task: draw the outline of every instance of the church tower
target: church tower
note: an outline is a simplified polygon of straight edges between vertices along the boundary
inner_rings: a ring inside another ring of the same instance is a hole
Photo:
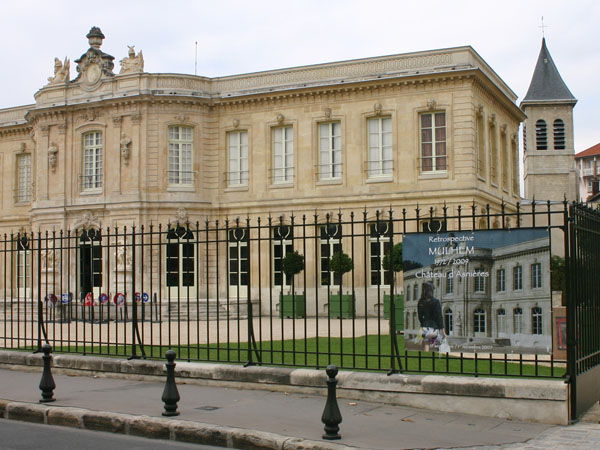
[[[577,200],[577,181],[574,156],[573,109],[577,101],[564,82],[547,48],[544,38],[530,85],[526,95],[520,105],[527,117],[523,129],[525,198],[529,199],[562,201],[565,197],[569,200]]]

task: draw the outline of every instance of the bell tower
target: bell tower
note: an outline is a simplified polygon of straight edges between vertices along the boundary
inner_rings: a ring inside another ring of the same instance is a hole
[[[523,129],[525,199],[562,201],[565,197],[569,200],[577,200],[577,181],[574,157],[573,110],[577,101],[564,82],[547,48],[544,37],[529,89],[520,105],[527,117]]]

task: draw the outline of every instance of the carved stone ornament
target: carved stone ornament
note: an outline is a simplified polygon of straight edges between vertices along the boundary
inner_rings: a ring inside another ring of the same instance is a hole
[[[60,135],[64,135],[66,133],[67,125],[63,123],[64,124],[59,124],[57,128],[58,128],[58,132]]]
[[[121,125],[122,121],[122,117],[120,116],[113,116],[112,119],[113,125],[114,127],[118,127]]]
[[[54,272],[56,268],[55,251],[54,249],[47,249],[41,251],[41,271],[46,273],[50,272]]]
[[[84,211],[80,217],[75,221],[73,225],[75,229],[91,229],[100,228],[101,226],[99,218],[91,211]]]
[[[58,157],[58,147],[53,143],[52,142],[48,150],[48,163],[49,169],[53,172],[57,171],[56,170]]]
[[[483,115],[484,109],[483,105],[480,104],[476,106],[475,110],[476,114],[478,117],[482,117]]]
[[[279,113],[276,116],[276,120],[278,124],[282,124],[284,120],[285,119],[283,114]]]
[[[132,264],[131,251],[127,252],[125,244],[123,240],[119,240],[116,247],[115,252],[116,269],[120,271],[130,271],[132,268]]]
[[[516,133],[512,133],[514,134],[511,134],[511,140],[512,142],[516,142],[518,138],[518,137]]]
[[[99,115],[98,111],[94,109],[90,108],[86,110],[81,114],[80,119],[84,121],[94,121]]]
[[[134,48],[136,46],[128,46],[128,57],[123,59],[120,61],[121,67],[120,74],[137,73],[142,73],[144,68],[144,61],[141,49],[136,56]]]
[[[78,76],[74,81],[80,81],[83,88],[87,90],[92,90],[99,86],[102,77],[111,77],[115,75],[112,70],[114,67],[114,57],[103,52],[100,49],[102,42],[105,37],[99,27],[92,27],[90,31],[86,36],[88,40],[90,47],[80,58],[76,60]]]
[[[69,59],[65,57],[64,62],[61,62],[60,59],[55,57],[54,62],[54,76],[48,78],[49,85],[54,85],[63,84],[69,82],[70,74],[70,63]]]
[[[127,166],[129,163],[130,156],[131,152],[131,148],[132,140],[123,133],[121,134],[120,147],[120,154],[124,164]]]
[[[132,123],[137,124],[139,124],[140,123],[142,119],[142,115],[138,113],[136,113],[131,115],[131,119]]]
[[[26,143],[22,142],[21,144],[20,142],[19,148],[19,152],[24,153],[26,151],[27,147]]]
[[[427,108],[429,111],[433,111],[433,110],[437,109],[437,103],[435,99],[429,99],[427,102]]]
[[[382,112],[382,107],[381,103],[375,103],[373,108],[376,115],[380,115]]]
[[[324,115],[326,119],[331,119],[332,113],[332,109],[328,107],[325,107],[323,110]]]
[[[42,125],[41,124],[40,129],[42,136],[48,136],[50,127],[47,125]]]
[[[489,123],[491,126],[495,126],[496,124],[496,116],[494,113],[490,115],[489,119]]]
[[[507,126],[507,124],[503,124],[500,126],[500,130],[502,134],[506,134]]]
[[[232,124],[234,128],[238,128],[240,124],[240,123],[239,119],[233,119],[233,120]]]
[[[184,208],[180,208],[176,211],[173,222],[175,223],[182,224],[184,224],[189,223],[189,216],[188,211]]]
[[[178,122],[183,123],[188,123],[189,121],[189,116],[188,116],[184,114],[179,114],[175,116],[175,118]]]

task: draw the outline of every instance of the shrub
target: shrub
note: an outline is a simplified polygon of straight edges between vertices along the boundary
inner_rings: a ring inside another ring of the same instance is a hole
[[[342,252],[335,252],[332,256],[329,262],[329,266],[331,271],[340,276],[352,270],[354,266],[352,259],[346,254]]]
[[[298,251],[293,251],[286,254],[282,261],[282,269],[286,276],[291,277],[301,272],[304,268],[304,256],[298,253]]]

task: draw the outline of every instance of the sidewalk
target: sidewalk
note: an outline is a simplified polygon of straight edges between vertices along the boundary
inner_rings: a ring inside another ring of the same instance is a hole
[[[600,424],[580,424],[568,427],[560,427],[451,413],[440,413],[412,408],[340,399],[339,404],[343,419],[340,429],[342,440],[331,443],[322,440],[323,425],[320,421],[326,396],[315,396],[276,392],[183,384],[178,384],[181,400],[179,404],[180,415],[174,420],[162,418],[162,383],[109,378],[54,375],[57,387],[54,396],[58,401],[38,407],[40,368],[33,372],[0,369],[0,398],[11,401],[31,403],[30,408],[52,408],[53,413],[46,412],[46,417],[55,417],[59,406],[65,413],[72,410],[63,407],[81,408],[96,412],[106,420],[109,428],[122,420],[134,420],[138,434],[156,435],[157,424],[171,424],[171,439],[173,427],[197,424],[205,430],[218,432],[226,427],[256,431],[256,448],[334,448],[338,445],[366,449],[375,449],[480,447],[501,446],[507,448],[539,449],[544,448],[600,448]],[[272,441],[286,444],[278,447],[262,441],[260,431],[277,435]],[[13,414],[8,406],[9,417],[19,415],[16,406]],[[120,432],[126,432],[134,427],[127,425]],[[118,414],[149,417],[125,417]],[[83,426],[81,421],[70,426]],[[144,433],[144,422],[148,428]]]

